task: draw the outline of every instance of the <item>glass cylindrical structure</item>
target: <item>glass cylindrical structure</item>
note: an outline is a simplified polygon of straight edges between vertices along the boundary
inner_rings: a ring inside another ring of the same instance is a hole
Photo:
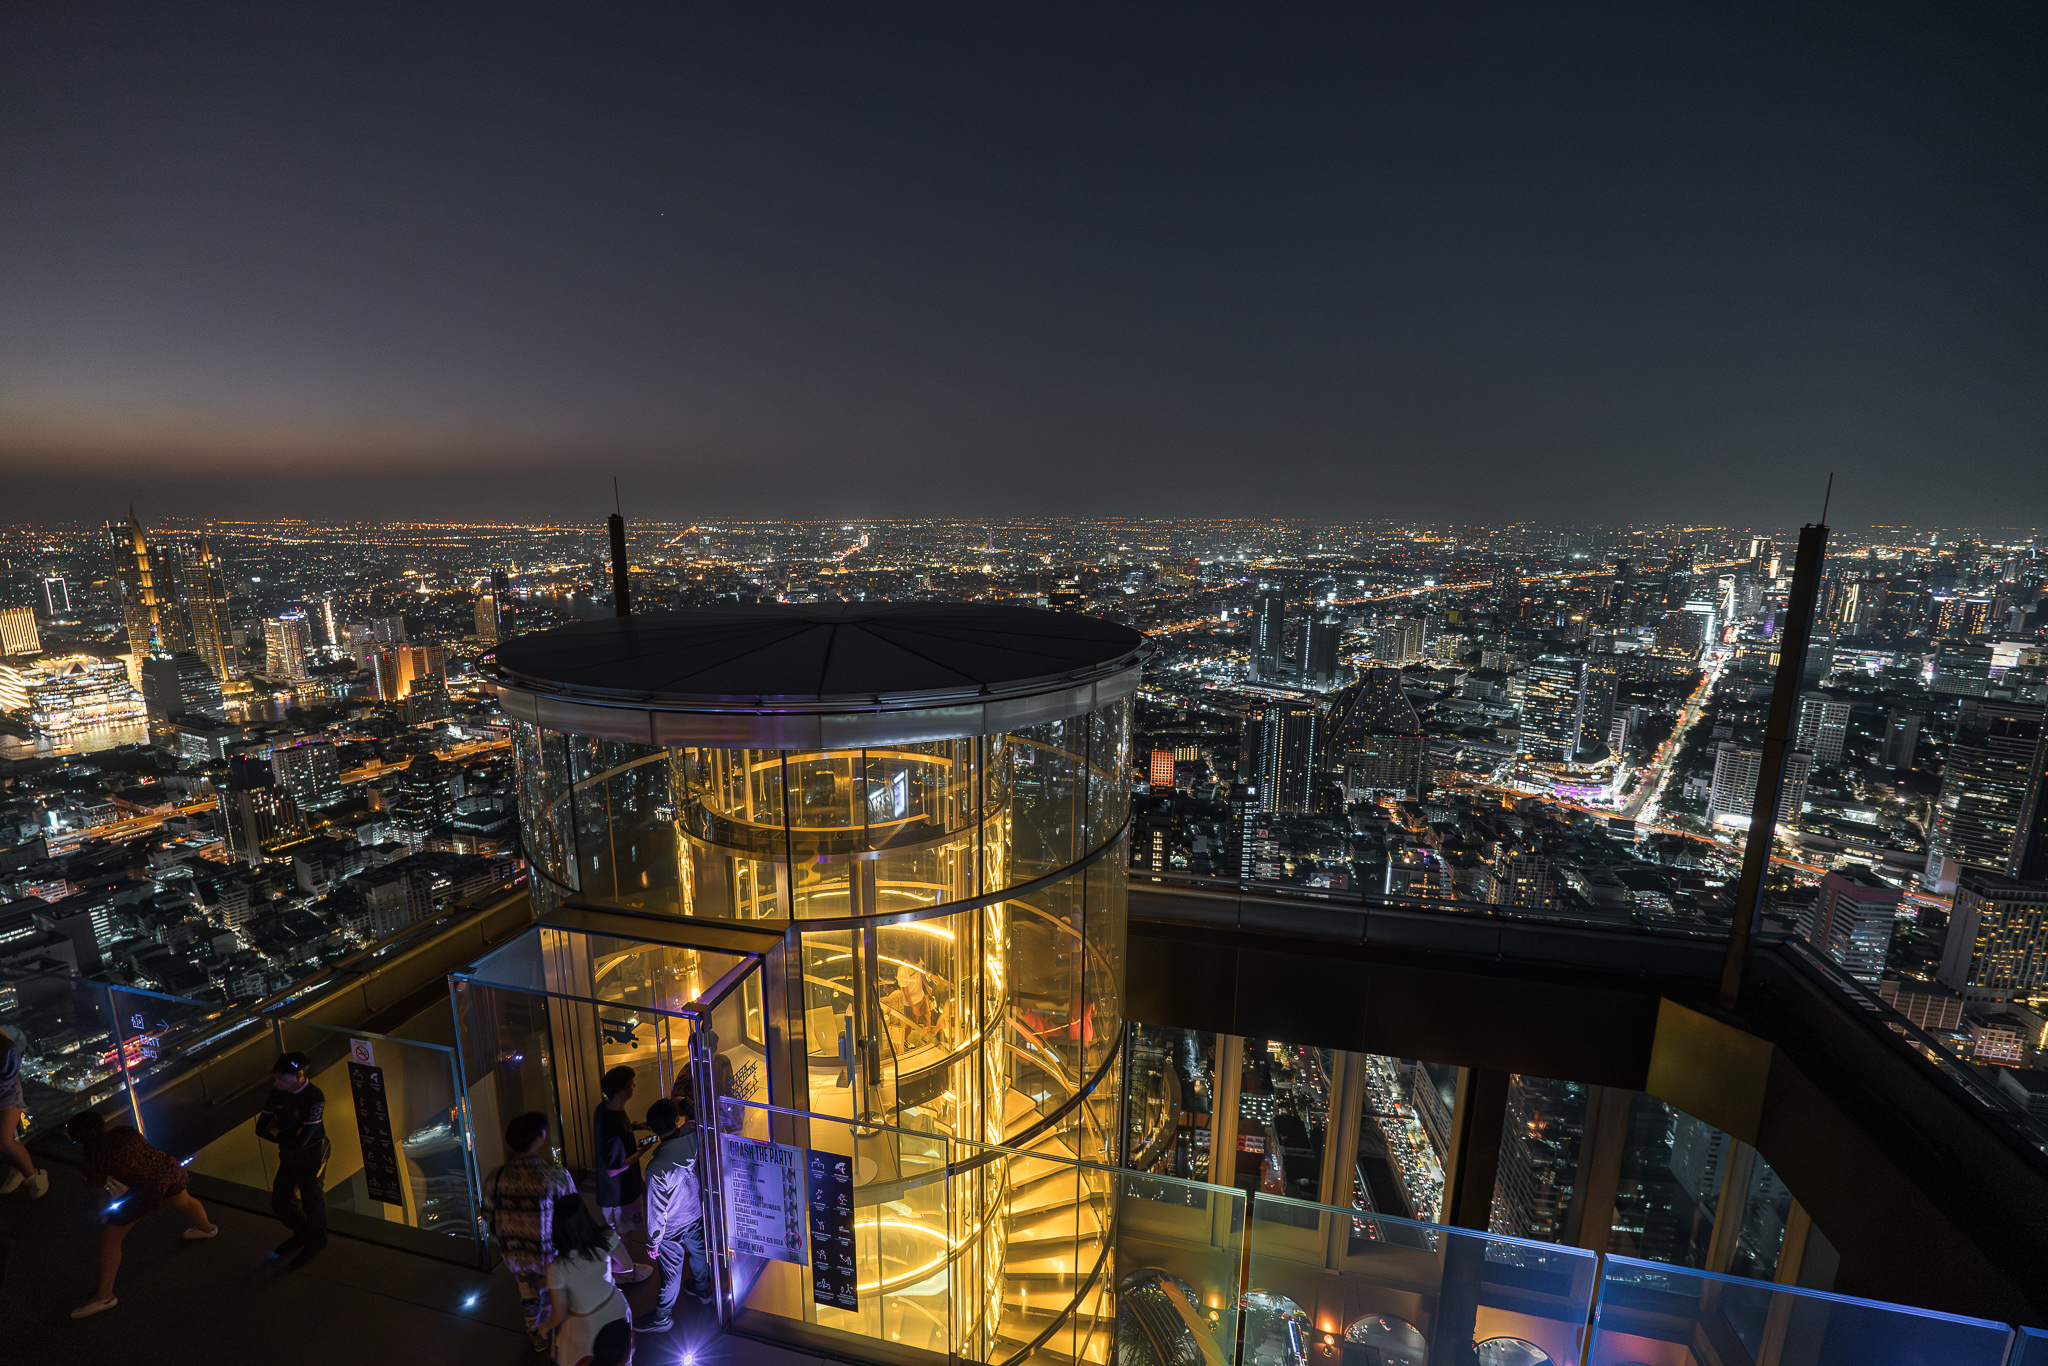
[[[1122,1024],[1125,833],[1129,810],[1131,713],[1142,638],[1110,622],[1031,609],[896,604],[708,610],[585,623],[508,642],[495,659],[500,700],[512,720],[525,851],[537,908],[579,907],[682,920],[742,921],[783,933],[788,967],[778,1020],[793,1085],[775,1103],[1002,1144],[1085,1109],[1092,1117],[1076,1157],[1102,1158],[1114,1133],[1114,1051]]]

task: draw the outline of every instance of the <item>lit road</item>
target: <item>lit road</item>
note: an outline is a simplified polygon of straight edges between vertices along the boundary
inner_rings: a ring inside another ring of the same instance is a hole
[[[54,853],[68,850],[86,839],[125,842],[156,831],[172,819],[218,811],[218,799],[208,799],[60,835],[49,839],[49,847]],[[408,768],[412,759],[391,763],[379,761],[340,774],[342,784],[358,783]],[[459,761],[480,754],[509,747],[509,740],[497,739],[468,742],[436,754],[444,760]]]
[[[1659,748],[1644,779],[1621,813],[1628,819],[1644,818],[1653,822],[1656,817],[1656,804],[1670,775],[1672,766],[1690,731],[1699,721],[1725,664],[1725,656],[1713,660],[1703,673],[1701,681],[1683,705],[1672,733]]]
[[[47,845],[52,852],[68,849],[87,839],[118,841],[127,841],[156,830],[171,819],[210,812],[217,809],[216,801],[209,799],[142,815],[111,823],[70,832],[51,838]]]

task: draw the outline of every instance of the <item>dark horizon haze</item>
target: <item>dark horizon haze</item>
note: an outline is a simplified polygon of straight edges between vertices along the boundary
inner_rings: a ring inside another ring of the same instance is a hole
[[[616,473],[637,519],[1091,515],[1795,524],[1814,517],[1831,470],[1836,524],[2035,525],[2048,480],[2048,10],[1873,6],[1092,8],[739,7],[721,13],[534,8],[13,7],[0,28],[0,520],[263,516],[602,520]]]

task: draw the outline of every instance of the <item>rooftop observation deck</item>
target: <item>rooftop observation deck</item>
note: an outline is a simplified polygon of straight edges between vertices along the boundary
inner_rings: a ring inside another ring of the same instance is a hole
[[[1593,925],[1499,908],[1416,903],[1137,873],[1130,881],[1129,1015],[1142,1022],[1457,1064],[1480,1077],[1525,1073],[1653,1093],[1756,1148],[1784,1178],[1841,1255],[1832,1288],[1844,1294],[2027,1325],[2048,1322],[2048,1160],[2038,1125],[1855,983],[1795,942],[1759,945],[1740,1006],[1723,1011],[1714,998],[1724,948],[1718,934]],[[65,1315],[88,1292],[97,1224],[61,1141],[42,1144],[54,1187],[46,1199],[0,1198],[0,1233],[14,1244],[0,1292],[0,1336],[30,1360],[232,1361],[268,1357],[284,1342],[296,1362],[415,1357],[458,1362],[530,1362],[509,1277],[396,1245],[378,1229],[337,1222],[334,1246],[299,1273],[265,1259],[279,1232],[258,1199],[196,1182],[224,1231],[218,1241],[185,1243],[174,1215],[156,1215],[131,1237],[116,1310],[79,1324]],[[445,974],[534,922],[524,892],[512,887],[454,909],[259,1007],[336,1030],[390,1030],[442,993]],[[151,1114],[167,1147],[193,1148],[236,1119],[267,1064],[268,1038],[229,1035],[157,1086]],[[1443,1223],[1483,1229],[1502,1117],[1477,1114],[1458,1152]],[[683,1319],[674,1335],[645,1341],[639,1361],[798,1361],[811,1357]]]

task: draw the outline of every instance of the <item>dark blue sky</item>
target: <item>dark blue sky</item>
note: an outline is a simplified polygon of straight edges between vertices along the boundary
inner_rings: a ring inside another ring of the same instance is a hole
[[[615,471],[644,517],[1063,513],[1797,522],[1813,515],[1826,470],[1838,470],[1836,521],[2025,525],[2048,517],[2048,11],[2037,5],[1726,5],[1668,6],[879,7],[617,7],[9,6],[0,17],[0,484],[16,516],[101,517],[134,501],[148,514],[602,517]]]

